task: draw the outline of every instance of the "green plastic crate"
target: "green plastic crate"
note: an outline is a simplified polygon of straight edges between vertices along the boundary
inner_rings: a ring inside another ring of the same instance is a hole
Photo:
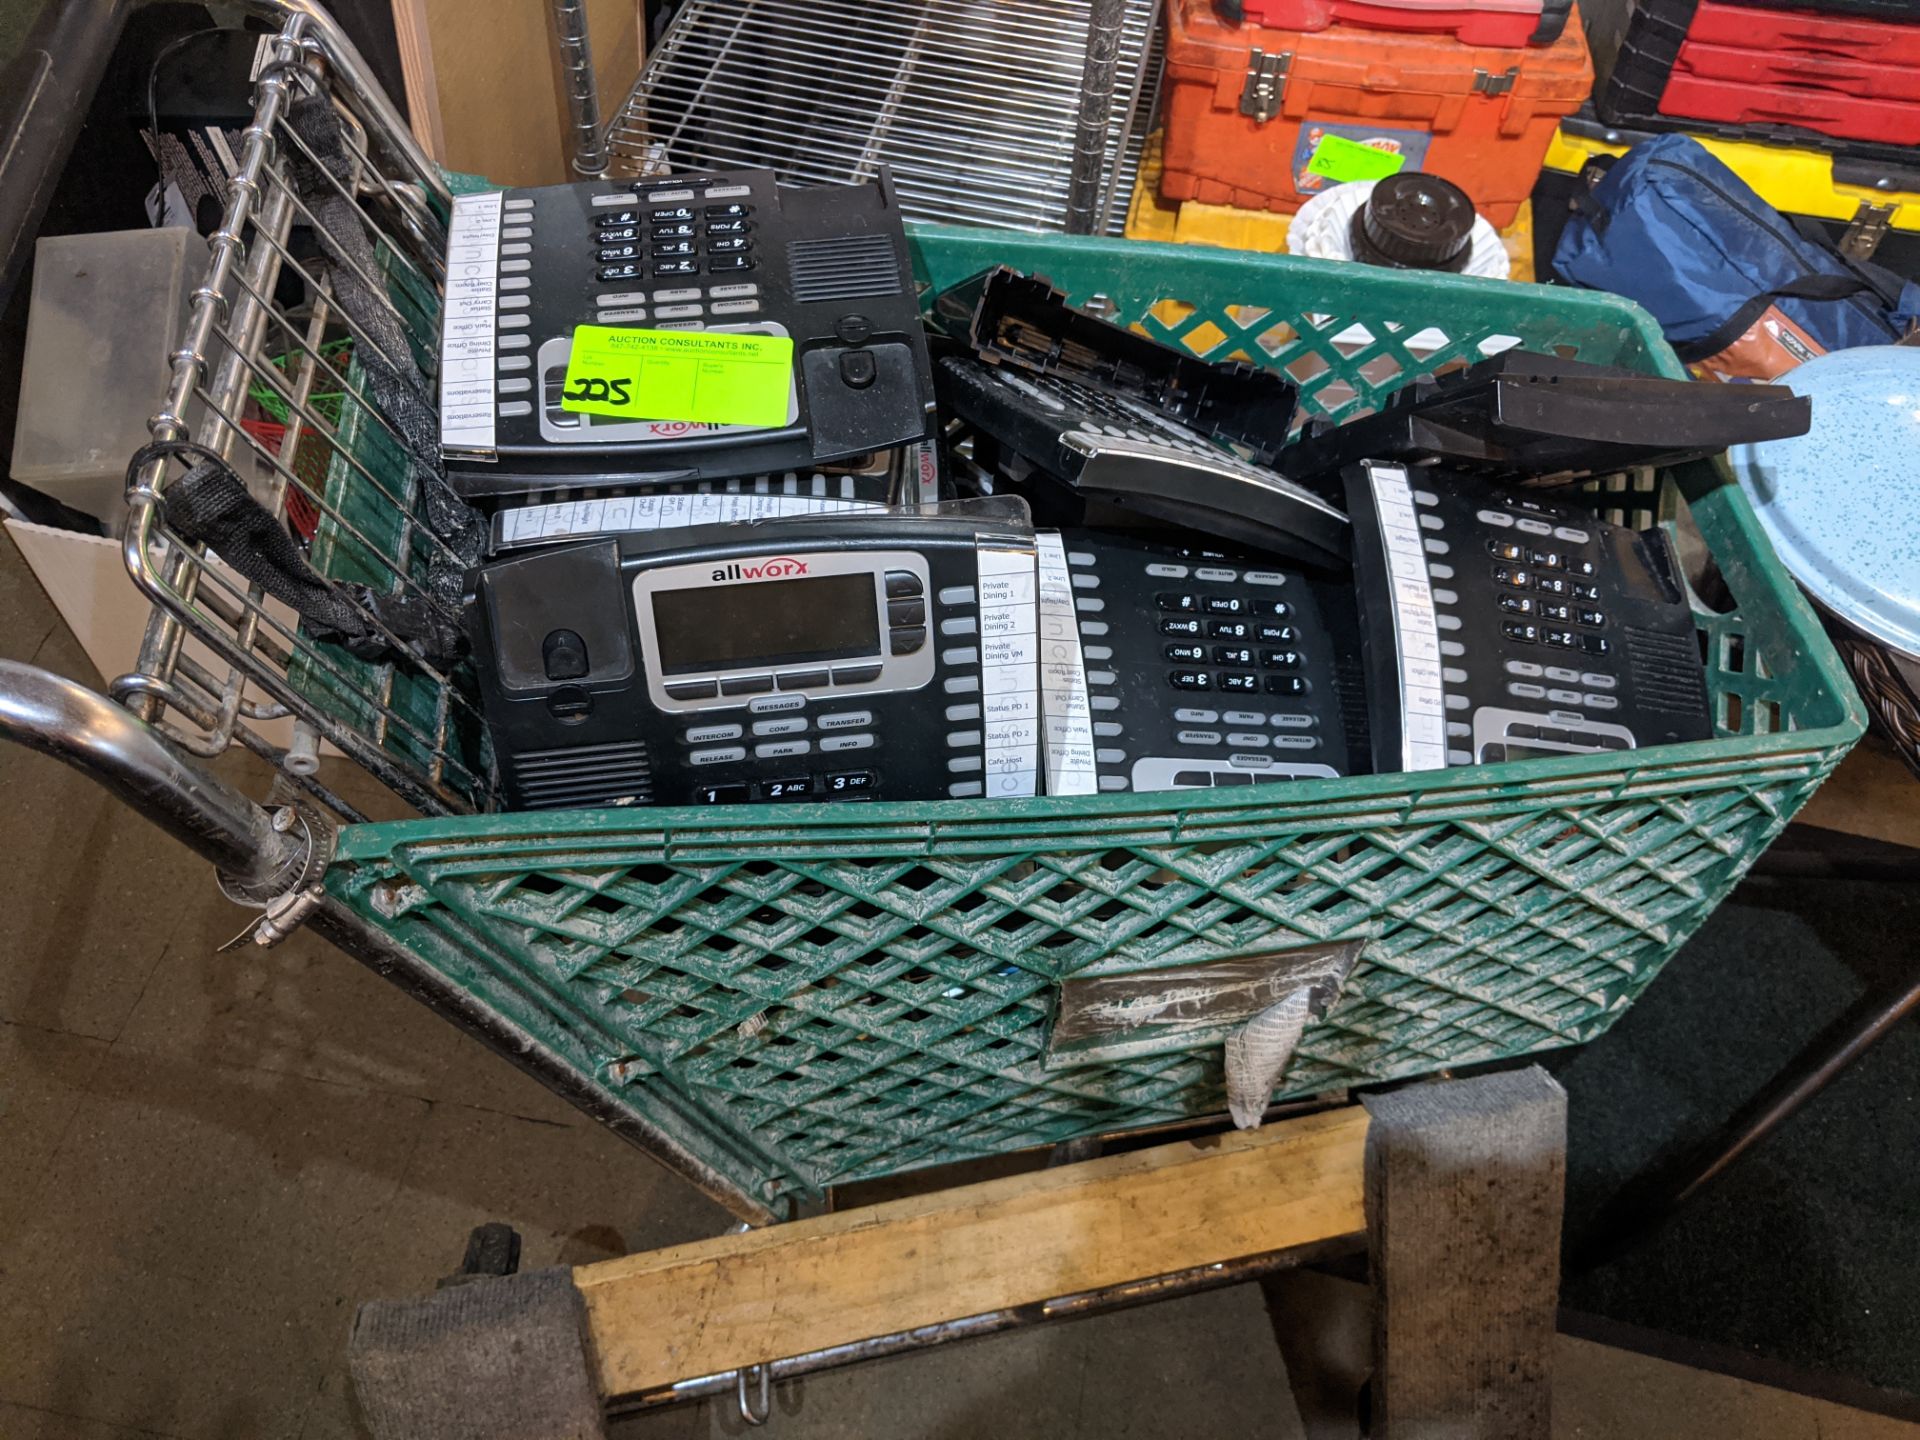
[[[593,1080],[622,1090],[730,1184],[775,1206],[835,1183],[1214,1112],[1224,1106],[1218,1046],[1054,1071],[1039,1062],[1062,978],[1144,970],[1268,947],[1367,935],[1373,940],[1333,1009],[1307,1032],[1280,1089],[1284,1097],[1401,1078],[1586,1041],[1611,1026],[1862,733],[1864,714],[1840,663],[1721,466],[1699,464],[1664,479],[1665,495],[1605,494],[1608,509],[1688,509],[1719,564],[1731,605],[1699,616],[1719,733],[1715,740],[1640,752],[1224,791],[993,802],[583,811],[426,820],[348,828],[326,881],[332,892]],[[1669,375],[1682,373],[1645,314],[1597,294],[1190,248],[927,228],[915,233],[919,267],[934,288],[1002,262],[1046,274],[1074,298],[1217,358],[1237,351],[1293,374],[1314,411],[1354,412],[1404,381],[1512,342]]]

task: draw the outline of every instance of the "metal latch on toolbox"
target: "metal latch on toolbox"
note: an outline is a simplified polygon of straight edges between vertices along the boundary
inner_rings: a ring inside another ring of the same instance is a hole
[[[1839,250],[1850,259],[1860,261],[1870,260],[1888,232],[1895,212],[1895,205],[1879,205],[1862,200],[1839,242]]]
[[[1293,57],[1292,51],[1268,54],[1256,47],[1250,51],[1248,68],[1240,100],[1239,111],[1263,125],[1278,114],[1285,89],[1286,79]]]
[[[1483,69],[1476,68],[1473,73],[1472,88],[1475,92],[1496,96],[1509,93],[1514,89],[1519,73],[1519,68],[1515,66],[1498,75]]]

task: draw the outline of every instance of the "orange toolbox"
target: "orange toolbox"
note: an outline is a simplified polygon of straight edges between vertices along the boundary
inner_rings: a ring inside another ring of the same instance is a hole
[[[1397,156],[1405,169],[1430,171],[1461,186],[1495,227],[1507,226],[1527,199],[1561,117],[1573,113],[1588,96],[1594,78],[1583,27],[1575,15],[1550,47],[1493,48],[1469,45],[1448,36],[1334,25],[1315,31],[1281,30],[1226,20],[1209,0],[1170,0],[1168,21],[1162,195],[1167,199],[1289,212],[1337,180],[1309,168],[1322,141],[1331,135]]]

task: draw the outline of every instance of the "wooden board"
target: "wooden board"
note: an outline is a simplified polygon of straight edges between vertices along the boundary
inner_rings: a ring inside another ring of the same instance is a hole
[[[607,1398],[644,1392],[673,1382],[952,1319],[1356,1234],[1364,1229],[1363,1181],[1367,1115],[1356,1106],[1240,1133],[1050,1169],[581,1267],[574,1277],[587,1302],[598,1383]]]
[[[470,0],[393,0],[394,21],[414,133],[431,156],[450,169],[484,175],[505,185],[553,184],[570,180],[571,133],[548,0],[495,0],[478,7]],[[618,108],[637,74],[642,53],[641,0],[588,0],[587,11],[603,118]]]

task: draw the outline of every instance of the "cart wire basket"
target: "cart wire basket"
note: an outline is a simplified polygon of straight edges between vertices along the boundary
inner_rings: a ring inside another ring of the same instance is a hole
[[[168,524],[178,462],[159,459],[134,474],[126,558],[157,606],[139,668],[113,687],[126,709],[19,667],[0,667],[0,730],[86,766],[218,863],[230,893],[259,907],[262,944],[305,922],[406,988],[748,1219],[776,1218],[850,1180],[1216,1114],[1225,1103],[1218,1037],[1061,1063],[1046,1050],[1061,985],[1327,942],[1365,941],[1358,964],[1296,1049],[1275,1098],[1307,1097],[1579,1043],[1605,1032],[1722,899],[1862,732],[1864,712],[1826,636],[1772,555],[1739,489],[1717,462],[1606,480],[1584,497],[1613,518],[1672,526],[1689,566],[1716,727],[1712,740],[1640,751],[1246,789],[1000,801],[495,813],[483,728],[461,671],[358,661],[323,643]],[[366,362],[399,333],[431,387],[446,193],[344,44],[303,5],[288,16],[260,85],[241,170],[155,429],[243,461],[322,571],[387,594],[432,594],[437,540],[419,467]],[[1399,385],[1517,344],[1675,377],[1683,373],[1643,312],[1608,296],[1187,247],[920,227],[911,242],[928,293],[1001,263],[1045,275],[1079,304],[1209,358],[1240,356],[1287,372],[1311,414],[1353,417]],[[315,751],[324,740],[388,785],[423,818],[374,825],[320,781]],[[210,777],[199,760],[240,743],[279,767],[264,808]],[[316,166],[290,114],[300,97],[324,97],[342,119],[346,161]],[[339,304],[352,271],[378,288],[385,319]],[[270,742],[267,721],[294,718],[292,744]],[[189,638],[218,658],[193,663]]]

